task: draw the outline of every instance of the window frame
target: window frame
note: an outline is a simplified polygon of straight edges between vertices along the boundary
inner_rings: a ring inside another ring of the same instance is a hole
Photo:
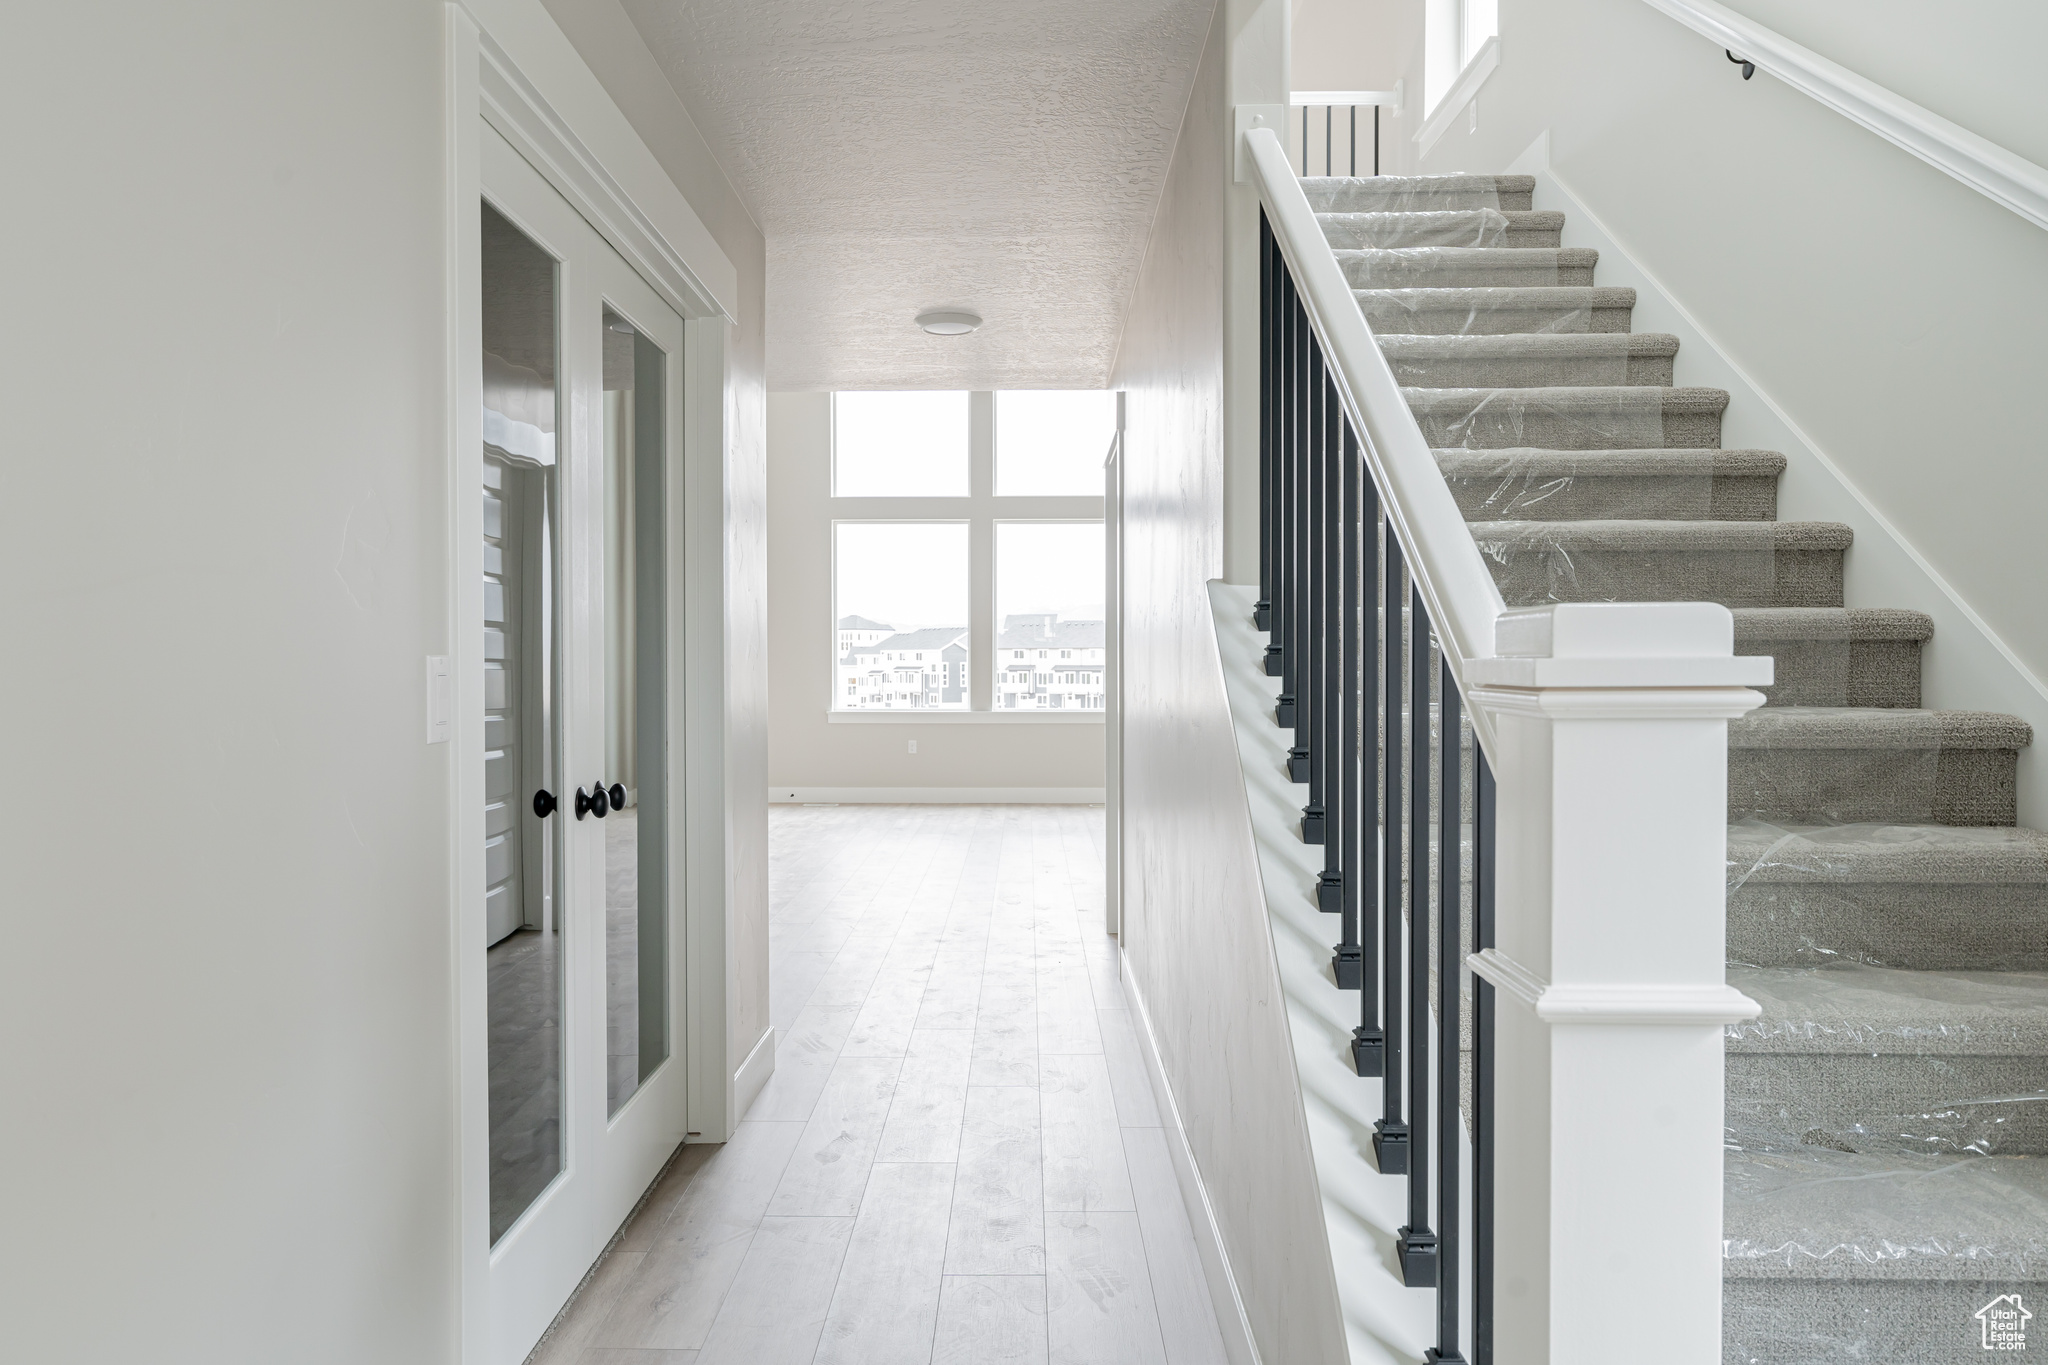
[[[972,390],[969,395],[969,496],[840,497],[827,485],[828,524],[834,545],[840,523],[967,523],[969,531],[968,709],[947,711],[846,710],[839,707],[837,623],[843,614],[838,599],[836,550],[829,558],[831,617],[821,646],[832,650],[826,704],[828,723],[924,725],[958,723],[1039,724],[1103,723],[1106,709],[997,709],[999,664],[996,657],[995,542],[997,522],[1105,522],[1105,496],[997,495],[994,490],[994,439],[995,393]],[[827,470],[836,469],[836,426],[833,422],[833,449]],[[1122,405],[1119,400],[1117,430],[1121,434]]]

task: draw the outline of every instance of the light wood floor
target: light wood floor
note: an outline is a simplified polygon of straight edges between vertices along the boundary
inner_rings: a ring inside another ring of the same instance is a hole
[[[772,1007],[778,1042],[776,1072],[730,1144],[688,1147],[533,1359],[536,1365],[990,1365],[1017,1361],[1072,1365],[1224,1365],[1224,1351],[1102,920],[1103,812],[1091,807],[775,807],[771,813]]]

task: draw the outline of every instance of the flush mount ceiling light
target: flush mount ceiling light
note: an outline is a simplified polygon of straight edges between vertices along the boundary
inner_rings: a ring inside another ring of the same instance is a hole
[[[956,336],[970,333],[982,325],[983,319],[977,314],[960,311],[932,311],[917,315],[915,323],[927,333],[944,336]]]

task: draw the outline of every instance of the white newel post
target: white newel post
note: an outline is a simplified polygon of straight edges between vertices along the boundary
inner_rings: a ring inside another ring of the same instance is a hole
[[[1494,658],[1468,664],[1468,701],[1488,713],[1497,743],[1496,945],[1472,964],[1496,989],[1496,1360],[1502,1365],[1631,1365],[1649,1355],[1673,1365],[1716,1365],[1720,1361],[1723,1027],[1758,1008],[1726,984],[1724,938],[1727,722],[1761,704],[1772,661],[1732,655],[1732,616],[1717,604],[1570,604],[1502,616]]]

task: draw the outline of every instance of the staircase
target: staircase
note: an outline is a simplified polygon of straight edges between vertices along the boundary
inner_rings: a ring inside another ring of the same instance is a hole
[[[1564,214],[1531,211],[1532,177],[1303,179],[1303,188],[1509,607],[1573,601],[1719,601],[1734,611],[1737,653],[1775,656],[1769,705],[1729,725],[1728,981],[1763,1006],[1760,1018],[1727,1029],[1723,1359],[1732,1362],[1981,1360],[1979,1309],[2013,1292],[2039,1313],[2048,1295],[2048,1081],[2048,834],[2016,828],[2015,768],[2031,728],[2011,716],[1921,709],[1919,653],[1932,625],[1921,613],[1844,603],[1846,525],[1777,521],[1778,452],[1719,448],[1726,391],[1673,386],[1677,338],[1631,332],[1634,291],[1596,285],[1597,252],[1560,246]]]

